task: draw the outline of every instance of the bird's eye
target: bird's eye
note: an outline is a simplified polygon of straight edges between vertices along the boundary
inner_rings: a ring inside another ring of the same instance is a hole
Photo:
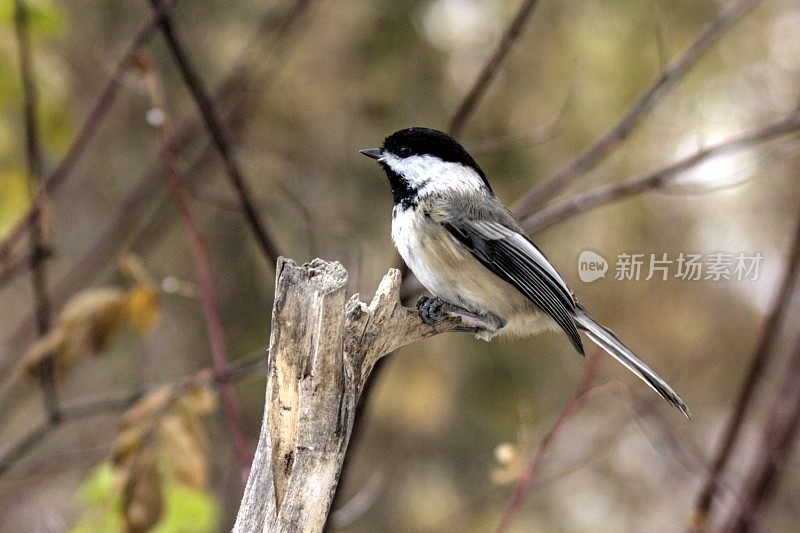
[[[398,153],[399,157],[405,158],[411,155],[411,150],[410,148],[406,146],[407,147],[401,147]]]

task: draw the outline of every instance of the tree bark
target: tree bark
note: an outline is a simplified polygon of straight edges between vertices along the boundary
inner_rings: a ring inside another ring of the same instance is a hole
[[[354,421],[355,409],[365,383],[376,361],[397,348],[450,329],[461,319],[449,318],[432,325],[425,324],[415,310],[403,307],[399,301],[400,273],[394,268],[383,278],[371,303],[367,305],[356,295],[347,300],[347,274],[341,264],[317,259],[300,267],[286,258],[279,258],[272,321],[268,379],[263,421],[255,457],[234,528],[235,532],[322,531],[331,506]]]

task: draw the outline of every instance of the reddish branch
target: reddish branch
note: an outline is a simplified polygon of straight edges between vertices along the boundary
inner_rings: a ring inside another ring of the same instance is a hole
[[[189,238],[197,277],[198,291],[211,349],[213,369],[218,373],[223,373],[228,366],[228,356],[224,332],[222,328],[215,300],[214,283],[207,257],[206,247],[199,227],[190,209],[178,167],[177,147],[166,120],[161,127],[161,154],[165,175],[174,204],[185,224]],[[236,455],[242,469],[243,479],[247,478],[252,458],[247,440],[246,433],[233,386],[229,380],[223,379],[218,384],[221,401],[233,442]]]
[[[486,91],[489,85],[496,75],[502,63],[521,35],[529,17],[537,3],[537,0],[524,0],[512,21],[506,29],[495,51],[484,65],[478,77],[468,93],[463,99],[451,119],[448,130],[453,136],[458,136],[467,120]]]
[[[787,269],[771,310],[763,326],[757,346],[732,412],[723,431],[707,477],[696,504],[694,524],[706,524],[712,511],[714,497],[719,487],[722,473],[729,463],[734,447],[740,436],[744,419],[775,349],[775,344],[782,325],[791,310],[790,303],[794,295],[800,291],[800,220],[797,227],[789,252]]]
[[[511,500],[496,531],[500,533],[509,530],[514,518],[521,507],[541,468],[544,457],[557,436],[566,424],[584,403],[598,369],[602,356],[601,350],[595,350],[586,363],[586,367],[578,387],[571,400],[559,416],[552,428],[544,437],[536,454],[518,481]]]
[[[274,264],[280,254],[277,245],[270,235],[255,206],[251,192],[236,160],[227,134],[210,95],[186,53],[177,36],[170,17],[167,13],[162,13],[160,27],[177,63],[182,76],[196,103],[217,150],[223,160],[226,171],[231,182],[238,194],[243,209],[249,224],[268,263]],[[156,13],[162,11],[165,0],[150,0]]]
[[[558,171],[543,183],[524,195],[514,206],[514,210],[520,218],[526,218],[535,212],[537,208],[549,200],[561,190],[579,177],[595,167],[623,142],[654,106],[705,54],[731,26],[758,4],[762,0],[736,0],[727,4],[713,21],[704,28],[700,35],[676,62],[669,67],[630,108],[620,120],[591,146],[565,167]]]
[[[664,186],[684,172],[712,158],[725,153],[752,147],[762,143],[800,130],[800,114],[794,113],[788,118],[768,125],[755,131],[743,134],[732,139],[698,151],[690,156],[644,176],[584,193],[579,193],[560,203],[533,214],[522,221],[523,228],[531,234],[574,215],[650,190],[657,189]]]

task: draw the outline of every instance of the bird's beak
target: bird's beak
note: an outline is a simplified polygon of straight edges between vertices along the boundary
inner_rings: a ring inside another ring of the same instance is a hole
[[[370,148],[366,149],[363,149],[359,152],[368,157],[376,160],[380,158],[383,154],[383,148]]]

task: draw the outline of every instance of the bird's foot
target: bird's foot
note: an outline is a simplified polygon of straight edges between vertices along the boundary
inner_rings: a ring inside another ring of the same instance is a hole
[[[436,323],[447,317],[448,313],[447,305],[448,306],[452,305],[437,297],[430,297],[423,295],[419,297],[416,306],[422,320],[427,324],[431,325]]]
[[[427,324],[433,324],[449,316],[459,316],[466,320],[470,325],[463,324],[455,326],[451,331],[455,332],[472,333],[479,337],[488,340],[500,329],[505,325],[505,321],[492,313],[483,314],[477,313],[465,308],[445,301],[437,297],[431,297],[423,295],[417,300],[417,308],[423,321]]]

